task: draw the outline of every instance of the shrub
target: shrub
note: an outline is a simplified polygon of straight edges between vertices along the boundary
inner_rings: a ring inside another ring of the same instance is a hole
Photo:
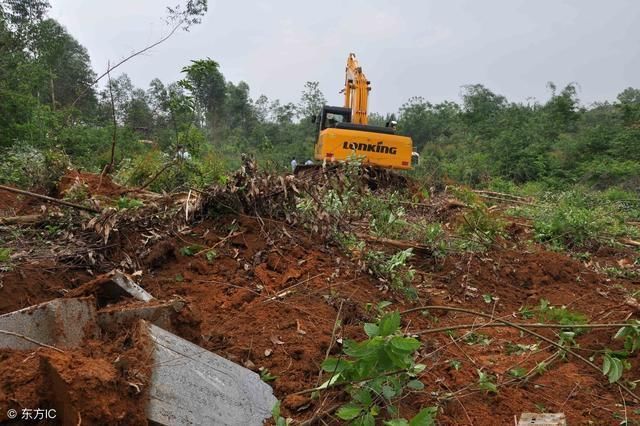
[[[56,149],[39,149],[29,146],[23,146],[15,145],[0,154],[4,160],[0,163],[0,182],[6,184],[28,189],[32,189],[49,193],[55,191],[59,182],[60,178],[64,175],[70,164],[69,159],[65,153]]]

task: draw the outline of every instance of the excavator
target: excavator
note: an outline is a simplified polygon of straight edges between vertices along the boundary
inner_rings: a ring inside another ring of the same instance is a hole
[[[315,121],[318,126],[318,137],[315,146],[314,158],[324,163],[346,161],[354,157],[362,159],[363,164],[388,169],[410,170],[414,156],[412,138],[396,134],[395,122],[388,123],[387,127],[368,125],[368,99],[371,86],[358,62],[354,53],[350,53],[347,61],[344,88],[340,93],[344,93],[344,107],[324,105]]]

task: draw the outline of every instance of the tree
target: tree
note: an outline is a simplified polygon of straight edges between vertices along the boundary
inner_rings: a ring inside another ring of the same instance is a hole
[[[225,79],[219,69],[219,64],[211,59],[207,58],[202,60],[192,60],[190,65],[183,68],[182,71],[185,75],[184,79],[180,81],[181,86],[190,91],[196,102],[196,111],[201,127],[205,122],[214,133],[217,128],[218,124],[223,115],[223,110],[226,100],[227,88]]]
[[[301,117],[304,120],[319,114],[321,109],[327,102],[322,92],[319,88],[319,82],[315,81],[307,81],[304,86],[300,101],[297,107],[298,112]]]
[[[93,80],[95,76],[90,64],[90,59],[86,49],[77,42],[59,23],[52,19],[46,19],[38,24],[33,46],[37,61],[42,67],[43,71],[46,76],[39,91],[42,102],[50,104],[53,110],[59,107],[70,106],[76,98]],[[77,105],[81,109],[89,110],[95,106],[95,97],[92,90],[84,98],[83,102]]]

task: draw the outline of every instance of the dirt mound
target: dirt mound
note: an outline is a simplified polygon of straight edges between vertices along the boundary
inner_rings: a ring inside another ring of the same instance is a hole
[[[69,170],[61,179],[58,188],[59,194],[65,194],[69,189],[75,185],[86,185],[89,195],[100,195],[110,197],[119,196],[124,190],[124,188],[114,183],[108,175],[102,175],[79,171],[80,170]]]

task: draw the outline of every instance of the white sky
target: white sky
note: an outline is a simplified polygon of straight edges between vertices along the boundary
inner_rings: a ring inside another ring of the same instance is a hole
[[[243,0],[228,1],[209,0],[209,11],[201,24],[186,32],[181,32],[143,57],[133,59],[114,73],[126,72],[137,86],[145,88],[155,76],[166,83],[180,79],[180,69],[192,59],[209,57],[219,62],[226,79],[236,82],[243,80],[249,84],[253,99],[265,93],[269,98],[297,102],[305,81],[317,80],[330,104],[342,104],[341,89],[348,52],[355,52],[372,86],[370,111],[395,112],[410,96],[422,96],[430,101],[459,100],[462,85],[480,83],[514,101],[525,101],[529,96],[542,101],[548,98],[547,81],[553,81],[560,88],[570,82],[579,83],[579,95],[585,105],[600,100],[611,100],[627,86],[640,87],[640,0],[352,0],[311,2],[290,0],[253,1]],[[50,15],[62,23],[73,36],[88,49],[96,73],[104,72],[108,60],[115,61],[161,37],[166,31],[163,21],[165,6],[178,4],[178,0],[51,0],[52,6]]]

